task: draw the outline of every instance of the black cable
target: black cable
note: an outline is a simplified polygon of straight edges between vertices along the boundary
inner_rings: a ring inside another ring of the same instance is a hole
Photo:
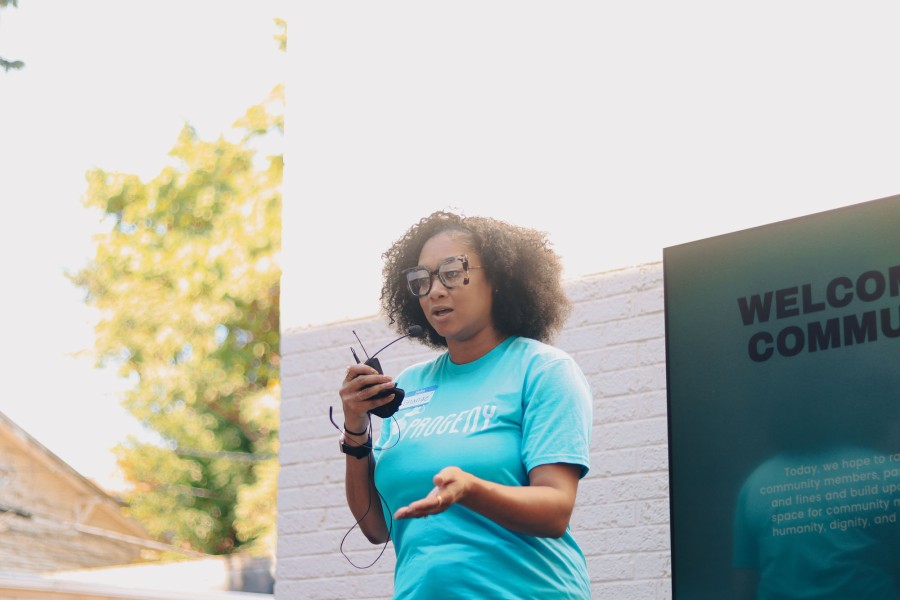
[[[375,485],[374,476],[374,464],[373,451],[367,455],[369,487],[367,485],[367,506],[365,512],[343,536],[339,546],[340,552],[351,565],[358,569],[366,569],[372,567],[383,555],[392,538],[393,528],[393,512],[386,500]],[[358,565],[348,556],[343,547],[346,540],[350,533],[361,524],[372,508],[372,492],[373,488],[378,499],[383,503],[383,507],[387,509],[387,514],[389,521],[387,538],[379,553],[371,563],[365,566]],[[393,448],[400,440],[400,428],[396,418],[391,416],[398,431],[397,441],[386,447],[378,447],[379,451]],[[340,428],[333,419],[333,408],[329,406],[329,418],[334,427],[340,431],[358,435],[362,435]],[[358,446],[366,445],[346,438],[344,442],[349,442]],[[366,432],[371,431],[371,415],[368,415],[369,422]]]

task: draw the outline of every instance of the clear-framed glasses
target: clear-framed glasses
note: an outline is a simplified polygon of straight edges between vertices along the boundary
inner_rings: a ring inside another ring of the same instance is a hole
[[[469,281],[469,270],[483,268],[479,266],[470,266],[467,255],[461,255],[443,259],[434,271],[422,266],[418,266],[406,269],[402,273],[406,280],[410,291],[415,297],[425,297],[432,289],[433,277],[437,276],[445,288],[451,289],[460,285],[467,285]]]

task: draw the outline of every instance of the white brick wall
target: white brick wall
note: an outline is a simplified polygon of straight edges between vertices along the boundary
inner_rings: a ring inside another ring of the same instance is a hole
[[[589,379],[594,395],[592,470],[580,485],[572,529],[587,557],[594,599],[663,600],[671,599],[663,287],[661,262],[587,277],[566,285],[575,310],[554,344],[573,355]],[[371,354],[396,337],[378,317],[315,328],[285,331],[282,338],[281,474],[279,484],[276,600],[315,600],[355,598],[389,599],[392,591],[393,550],[390,546],[372,568],[356,569],[339,552],[342,537],[354,523],[343,497],[343,456],[337,450],[338,433],[328,421],[328,407],[334,405],[340,425],[340,403],[336,390],[351,358],[349,346],[358,346],[351,330],[355,330]],[[404,366],[433,355],[421,345],[402,339],[379,356],[386,373],[398,373]],[[344,542],[344,550],[357,565],[371,564],[382,548],[369,545],[355,528]]]

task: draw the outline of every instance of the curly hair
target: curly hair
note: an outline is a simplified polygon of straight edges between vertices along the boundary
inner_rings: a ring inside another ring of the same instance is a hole
[[[564,291],[561,278],[562,266],[559,256],[551,249],[545,233],[486,217],[467,217],[444,211],[436,211],[414,225],[384,253],[383,284],[380,298],[381,306],[398,333],[404,334],[410,325],[421,325],[425,331],[422,342],[435,349],[447,346],[447,342],[427,321],[417,298],[410,293],[402,275],[404,269],[417,265],[422,248],[428,240],[441,233],[454,232],[459,234],[481,258],[485,273],[494,288],[492,316],[494,325],[501,334],[512,336],[520,336],[548,342],[562,326],[571,309],[571,303]]]

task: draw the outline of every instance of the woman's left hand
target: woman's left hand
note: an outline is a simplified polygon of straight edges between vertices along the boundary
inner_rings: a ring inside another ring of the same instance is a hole
[[[425,497],[397,510],[393,516],[397,519],[425,517],[443,512],[452,505],[463,499],[472,476],[457,467],[452,466],[443,468],[433,479],[435,486]]]
[[[528,485],[504,485],[481,479],[457,467],[445,467],[433,479],[435,486],[425,497],[397,510],[393,516],[398,519],[425,517],[443,512],[453,504],[459,504],[513,531],[539,537],[560,537],[566,532],[574,507],[581,470],[581,466],[565,463],[553,463],[536,466],[529,473]]]

